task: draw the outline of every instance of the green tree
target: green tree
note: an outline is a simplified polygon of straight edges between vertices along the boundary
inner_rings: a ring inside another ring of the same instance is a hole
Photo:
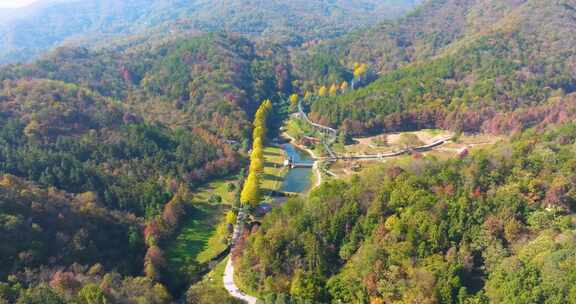
[[[109,303],[103,290],[98,286],[94,284],[88,284],[82,288],[78,293],[78,297],[81,303],[86,304],[105,304]]]

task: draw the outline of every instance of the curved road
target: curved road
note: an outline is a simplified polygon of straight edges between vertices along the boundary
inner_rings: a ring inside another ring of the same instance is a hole
[[[224,286],[231,296],[238,299],[242,300],[250,304],[257,304],[257,298],[246,294],[237,287],[234,282],[234,268],[231,255],[230,255],[227,262],[224,274]]]
[[[229,254],[227,263],[225,269],[223,279],[224,287],[232,297],[242,300],[250,304],[256,304],[257,298],[246,294],[239,289],[236,285],[234,281],[234,267],[232,261],[232,256],[233,255]],[[232,236],[230,253],[235,245],[237,239],[241,236],[242,232],[242,224],[247,214],[243,211],[239,211],[238,215]]]

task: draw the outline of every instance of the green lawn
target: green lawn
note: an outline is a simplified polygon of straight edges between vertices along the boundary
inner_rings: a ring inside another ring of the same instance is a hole
[[[244,302],[230,297],[228,293],[224,288],[223,281],[223,276],[226,264],[228,259],[226,258],[217,265],[211,272],[204,276],[202,280],[191,287],[189,291],[190,295],[195,303],[199,304],[228,303],[234,303],[243,304]]]
[[[262,189],[267,190],[276,190],[280,189],[284,179],[284,175],[287,173],[287,169],[283,165],[285,158],[283,149],[281,147],[273,146],[269,146],[264,149],[265,166],[264,171],[262,175]]]
[[[202,204],[195,204],[195,209],[183,224],[176,238],[170,242],[166,248],[166,252],[170,266],[174,269],[178,269],[186,263],[189,259],[193,259],[200,263],[204,263],[214,256],[218,254],[226,248],[225,242],[212,241],[213,238],[219,238],[218,227],[220,222],[224,217],[227,208],[221,205],[219,206],[201,203]]]
[[[228,205],[232,205],[234,198],[235,191],[228,191],[228,185],[232,183],[237,186],[237,182],[235,177],[231,177],[226,179],[217,180],[197,189],[194,193],[194,197],[193,198],[194,202],[207,203],[209,202],[211,196],[216,195],[222,197],[222,203]]]
[[[166,244],[165,249],[166,255],[170,269],[177,271],[193,261],[200,263],[204,263],[212,259],[226,249],[228,233],[225,221],[226,214],[232,204],[234,199],[235,191],[229,191],[228,186],[231,183],[237,184],[234,178],[218,180],[197,189],[193,194],[193,199],[191,203],[193,207],[189,215],[182,224],[182,227],[173,240]],[[214,200],[217,195],[222,200]]]
[[[304,136],[309,136],[314,137],[318,136],[317,132],[309,125],[304,121],[300,119],[291,118],[285,123],[284,127],[287,133],[291,136],[295,138],[301,137]]]

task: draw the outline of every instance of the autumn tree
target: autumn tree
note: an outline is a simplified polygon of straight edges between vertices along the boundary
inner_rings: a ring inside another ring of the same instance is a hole
[[[290,105],[295,108],[297,106],[298,102],[299,99],[297,94],[292,94],[289,98]]]
[[[325,97],[327,95],[328,89],[327,90],[326,86],[322,86],[319,88],[318,95],[320,97]]]
[[[269,114],[272,108],[272,104],[270,100],[265,100],[256,111],[253,124],[254,128],[253,135],[253,144],[252,151],[250,155],[250,164],[248,177],[241,192],[240,200],[242,204],[256,206],[260,201],[260,176],[264,169],[264,156],[263,152],[264,146],[263,142],[264,142],[266,131],[266,122]],[[294,94],[289,98],[298,100],[298,96]]]
[[[338,94],[338,90],[339,88],[336,84],[332,84],[332,85],[329,90],[329,95],[332,96],[336,96]]]
[[[363,64],[355,63],[354,68],[354,77],[359,80],[361,80],[366,74],[368,70],[368,68],[367,64]]]
[[[90,283],[83,287],[78,293],[78,297],[81,301],[81,303],[92,304],[105,304],[109,303],[105,294],[101,288],[95,284]]]
[[[251,172],[248,177],[244,185],[241,195],[240,199],[242,204],[245,205],[251,204],[249,205],[256,206],[260,201],[260,188],[258,175],[254,172]]]

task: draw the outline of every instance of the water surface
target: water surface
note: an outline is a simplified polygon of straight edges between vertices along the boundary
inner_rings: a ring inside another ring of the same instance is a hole
[[[311,183],[311,178],[313,173],[311,168],[293,168],[285,175],[283,183],[279,191],[294,193],[303,193],[310,189]],[[308,153],[297,148],[291,144],[284,144],[283,149],[287,155],[287,156],[292,158],[294,162],[299,163],[313,163],[313,161]]]

